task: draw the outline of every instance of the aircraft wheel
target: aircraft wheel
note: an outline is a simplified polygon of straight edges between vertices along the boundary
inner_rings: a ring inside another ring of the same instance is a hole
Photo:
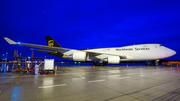
[[[93,65],[98,66],[100,66],[100,63],[98,62],[94,62]]]
[[[103,63],[103,66],[107,66],[107,63]]]
[[[96,62],[94,62],[93,65],[98,66],[107,66],[107,63],[102,62],[104,63]]]

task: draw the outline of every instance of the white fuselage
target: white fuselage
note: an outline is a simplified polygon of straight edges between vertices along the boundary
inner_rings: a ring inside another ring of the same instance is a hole
[[[114,55],[125,56],[124,60],[122,57],[121,61],[138,61],[155,60],[162,59],[170,57],[176,54],[176,52],[159,44],[143,44],[139,45],[134,45],[123,47],[107,48],[103,48],[95,49],[83,50],[89,52],[94,52],[107,54]],[[100,56],[97,56],[95,57],[100,59],[105,57],[102,55],[98,55]]]

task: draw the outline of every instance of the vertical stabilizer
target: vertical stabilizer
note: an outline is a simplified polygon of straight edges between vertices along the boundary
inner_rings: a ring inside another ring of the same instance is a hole
[[[63,48],[50,36],[44,36],[46,37],[47,45],[51,47],[59,47]]]

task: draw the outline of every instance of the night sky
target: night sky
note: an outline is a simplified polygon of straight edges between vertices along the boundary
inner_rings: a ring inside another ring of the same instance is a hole
[[[15,49],[19,50],[22,54],[22,56],[30,56],[31,52],[29,47],[21,46],[17,46],[9,45],[2,37],[8,37],[18,42],[46,45],[45,35],[51,35],[61,46],[65,48],[78,49],[95,48],[116,47],[120,47],[130,45],[139,44],[158,43],[163,45],[176,51],[177,53],[176,55],[168,59],[180,60],[180,0],[87,0],[22,0],[1,0],[0,3],[0,43],[1,47],[0,54],[8,52],[8,58],[13,59],[13,53]],[[55,60],[63,60],[60,58],[48,55],[45,53],[35,52],[35,56],[40,57],[55,58]]]

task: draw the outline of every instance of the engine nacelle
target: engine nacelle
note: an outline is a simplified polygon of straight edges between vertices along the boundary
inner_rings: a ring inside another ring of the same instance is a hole
[[[73,60],[76,61],[86,61],[86,57],[87,53],[85,52],[74,52],[73,55]]]
[[[119,64],[120,62],[120,57],[118,56],[109,56],[108,59],[108,63],[111,64]]]

